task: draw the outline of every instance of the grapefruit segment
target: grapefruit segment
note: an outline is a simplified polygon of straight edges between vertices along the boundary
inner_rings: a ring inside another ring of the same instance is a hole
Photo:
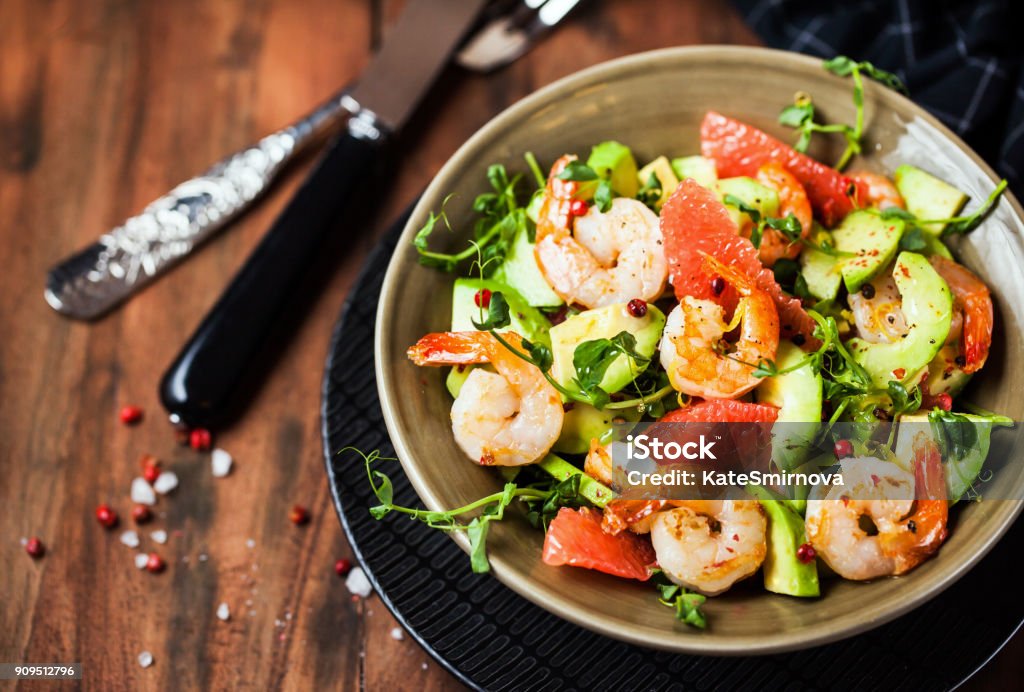
[[[701,128],[701,151],[703,156],[714,161],[720,177],[755,176],[762,165],[774,161],[782,164],[803,184],[815,211],[826,227],[831,228],[856,207],[849,192],[855,190],[854,198],[861,198],[860,187],[853,179],[826,165],[819,162],[756,128],[710,110],[705,116]]]
[[[752,423],[775,423],[778,413],[778,409],[768,405],[724,399],[695,400],[690,406],[671,411],[661,418],[658,422],[729,422]]]
[[[568,565],[592,569],[616,576],[646,581],[650,576],[650,568],[656,561],[655,553],[648,539],[628,532],[613,535],[602,530],[602,512],[589,508],[572,509],[563,506],[549,525],[543,548],[543,560],[546,564],[554,566]]]

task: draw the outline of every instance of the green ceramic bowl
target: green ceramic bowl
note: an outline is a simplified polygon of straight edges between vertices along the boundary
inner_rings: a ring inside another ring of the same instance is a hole
[[[445,330],[449,321],[452,276],[419,265],[411,241],[431,210],[439,210],[446,195],[455,194],[446,207],[455,229],[469,229],[473,196],[484,190],[486,166],[496,162],[524,172],[523,152],[532,151],[546,165],[565,152],[587,153],[593,143],[614,138],[631,146],[641,160],[699,152],[699,122],[709,108],[734,116],[789,141],[793,133],[776,124],[776,116],[798,90],[811,92],[823,118],[835,122],[853,122],[850,82],[827,74],[815,59],[785,52],[737,47],[693,47],[640,54],[593,67],[548,86],[498,115],[460,148],[431,183],[416,208],[390,264],[380,299],[376,338],[378,388],[388,429],[404,469],[425,505],[433,510],[450,509],[501,489],[498,472],[475,465],[455,446],[450,427],[451,400],[444,387],[442,369],[416,368],[406,357],[406,348],[427,332]],[[579,568],[546,566],[541,560],[542,534],[516,518],[494,527],[487,544],[494,576],[530,601],[581,626],[631,643],[687,653],[733,655],[787,651],[829,642],[873,628],[927,601],[963,575],[993,546],[1021,510],[1020,501],[984,501],[955,510],[951,535],[938,555],[906,576],[867,583],[826,580],[821,599],[805,600],[769,594],[755,577],[705,605],[710,624],[706,632],[687,628],[657,601],[654,588]],[[986,278],[993,290],[997,309],[996,335],[990,362],[974,384],[971,398],[980,405],[1022,421],[1024,370],[1011,364],[1024,362],[1024,227],[1020,205],[1008,194],[987,223],[957,248],[962,261]],[[989,167],[948,129],[910,101],[873,83],[866,86],[866,154],[852,166],[890,172],[900,163],[912,163],[936,174],[982,200],[998,179]],[[1012,466],[987,489],[990,497],[1023,497],[1024,475]],[[829,162],[837,158],[843,143],[819,137],[815,155]],[[465,235],[437,233],[430,242],[464,247]],[[454,534],[465,550],[465,536]]]

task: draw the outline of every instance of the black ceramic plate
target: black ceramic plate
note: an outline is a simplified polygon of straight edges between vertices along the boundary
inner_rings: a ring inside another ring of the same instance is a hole
[[[375,503],[359,456],[335,453],[346,446],[392,454],[378,399],[373,366],[373,339],[376,309],[384,272],[406,217],[401,218],[373,253],[344,307],[332,337],[322,391],[322,432],[326,465],[336,508],[354,553],[386,606],[432,657],[464,683],[476,689],[499,690],[613,689],[696,690],[910,689],[941,690],[955,688],[985,664],[1010,639],[1024,621],[1024,601],[1015,589],[1016,550],[1024,540],[1024,525],[1020,521],[968,575],[928,603],[891,623],[842,642],[790,654],[744,658],[695,657],[650,650],[608,639],[560,619],[525,600],[489,576],[472,574],[467,557],[445,534],[394,514],[376,522],[366,510]],[[393,479],[396,503],[413,507],[421,504],[396,461],[381,468]]]

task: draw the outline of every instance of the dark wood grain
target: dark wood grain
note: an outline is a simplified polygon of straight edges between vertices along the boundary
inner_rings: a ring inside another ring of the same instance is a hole
[[[390,0],[306,0],[144,1],[0,0],[0,328],[0,661],[81,661],[87,687],[104,689],[279,688],[453,689],[459,686],[410,640],[393,638],[394,621],[376,598],[355,602],[332,570],[334,559],[350,554],[328,499],[318,431],[319,386],[330,328],[364,258],[390,219],[409,202],[458,146],[498,111],[540,86],[599,61],[642,50],[692,43],[756,43],[756,39],[726,4],[708,0],[593,0],[519,62],[487,78],[451,70],[402,140],[401,164],[371,218],[368,231],[339,239],[288,322],[289,336],[267,360],[273,371],[250,395],[244,417],[215,441],[236,456],[236,470],[225,480],[211,478],[208,456],[177,445],[156,401],[157,378],[292,192],[305,167],[300,164],[259,208],[123,308],[93,325],[66,321],[47,308],[40,293],[46,267],[210,162],[291,120],[359,71],[403,3]],[[182,478],[177,493],[160,501],[157,519],[143,531],[143,546],[161,553],[170,563],[161,576],[138,571],[117,535],[130,526],[128,488],[142,453],[156,454]],[[1002,687],[1020,678],[1023,647],[1018,642],[983,673],[973,686]],[[104,501],[121,512],[121,529],[106,533],[91,514]],[[127,402],[144,406],[147,419],[132,429],[118,423],[117,409]],[[25,556],[18,538],[34,534],[44,541],[49,553],[39,562]],[[310,507],[312,523],[298,528],[287,521],[293,503]],[[147,534],[158,527],[171,533],[167,545],[155,545]],[[219,603],[229,603],[233,617],[224,623],[213,615]],[[143,649],[153,653],[155,664],[143,670],[135,659]]]

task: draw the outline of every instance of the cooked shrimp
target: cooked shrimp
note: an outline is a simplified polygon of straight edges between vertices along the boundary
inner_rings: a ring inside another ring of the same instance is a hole
[[[902,297],[898,290],[890,268],[876,277],[859,291],[848,294],[848,300],[859,336],[870,343],[892,343],[902,338],[908,333],[909,329],[902,307]]]
[[[613,474],[613,462],[611,450],[606,445],[602,445],[596,437],[590,440],[590,449],[584,463],[584,472],[591,477],[607,486],[612,487],[614,479]]]
[[[871,207],[881,210],[892,207],[905,208],[905,202],[893,183],[885,176],[864,171],[850,173],[849,177],[858,184],[859,194],[858,203],[862,206]]]
[[[452,407],[451,414],[454,435],[458,444],[469,457],[481,465],[516,466],[532,463],[545,456],[560,435],[564,414],[561,397],[536,366],[519,358],[487,332],[449,332],[427,334],[408,350],[408,357],[418,365],[460,365],[486,362],[491,364],[496,372],[475,369],[470,373]],[[501,335],[514,348],[521,348],[522,338],[512,332]]]
[[[627,529],[638,534],[649,533],[656,515],[667,505],[677,505],[681,501],[655,500],[629,500],[618,499],[608,502],[604,509],[602,527],[605,532],[615,535]]]
[[[808,539],[816,551],[835,572],[846,579],[865,580],[884,576],[905,574],[938,550],[947,535],[948,504],[945,493],[945,483],[939,449],[923,430],[914,439],[914,473],[906,472],[894,463],[869,457],[849,459],[840,464],[845,485],[832,487],[822,499],[808,500],[805,527]]]
[[[662,363],[674,388],[683,393],[704,398],[732,399],[747,393],[760,383],[761,379],[753,374],[754,368],[760,361],[774,359],[779,341],[779,323],[778,314],[772,298],[745,275],[706,255],[704,261],[708,271],[721,277],[738,292],[740,299],[733,316],[733,325],[725,322],[723,308],[713,301],[684,296],[681,302],[668,316],[660,347]],[[740,327],[738,340],[734,343],[725,342],[724,335],[736,327]]]
[[[755,573],[767,555],[766,534],[767,522],[760,504],[753,500],[679,501],[680,506],[655,515],[650,534],[660,568],[675,583],[712,597],[729,589],[734,583]]]
[[[976,372],[985,364],[991,344],[993,328],[993,306],[989,289],[974,273],[957,263],[934,254],[929,260],[933,267],[946,282],[949,287],[954,300],[954,316],[962,318],[962,327],[959,331],[960,336],[959,353],[963,361],[962,370],[967,373]],[[951,338],[955,333],[951,327]]]
[[[567,302],[593,308],[636,299],[651,301],[659,297],[665,287],[668,271],[658,217],[639,201],[626,198],[615,198],[606,214],[592,204],[584,215],[574,216],[572,212],[573,195],[578,191],[579,182],[558,180],[557,175],[576,157],[563,155],[552,168],[537,225],[536,259],[545,278],[555,292]]]
[[[800,222],[802,230],[801,235],[806,238],[811,233],[813,221],[812,209],[803,185],[781,163],[771,162],[762,166],[757,172],[756,177],[759,182],[777,191],[780,203],[779,216],[784,218],[792,213]],[[801,244],[793,242],[778,230],[766,227],[759,248],[759,256],[763,264],[770,267],[778,260],[784,258],[795,259],[802,250]]]

